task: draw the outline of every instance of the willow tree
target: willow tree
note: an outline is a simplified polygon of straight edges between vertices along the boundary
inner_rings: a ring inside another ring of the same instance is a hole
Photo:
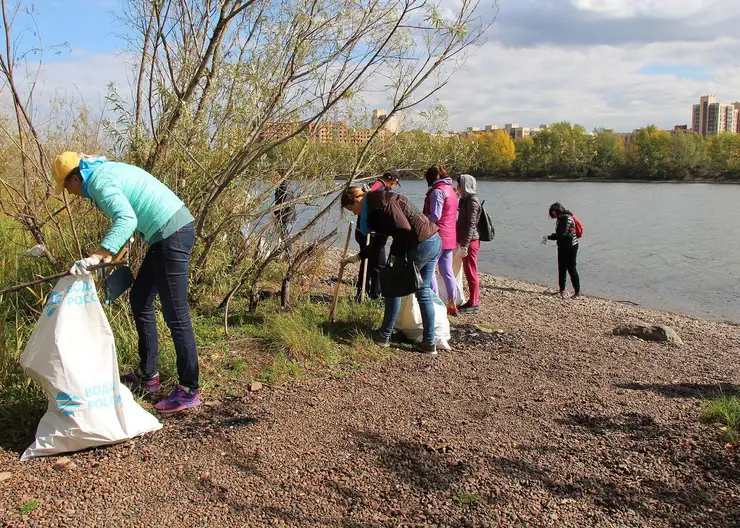
[[[313,165],[307,161],[316,128],[344,120],[363,98],[383,99],[391,117],[426,100],[444,86],[496,16],[495,1],[490,12],[481,12],[480,0],[462,0],[451,10],[429,0],[128,0],[124,17],[132,31],[129,35],[133,93],[110,93],[117,115],[113,128],[119,151],[178,189],[196,218],[197,247],[196,266],[202,277],[222,268],[225,243],[250,225],[258,235],[276,208],[312,203],[324,204],[272,250],[258,257],[256,250],[240,267],[227,271],[232,281],[230,296],[245,284],[254,287],[266,265],[302,237],[322,237],[321,225],[339,190],[362,174],[372,174],[382,166],[377,130],[353,152],[348,162]],[[297,186],[295,199],[275,206],[269,196],[285,179]],[[270,154],[288,142],[301,145],[287,158]]]
[[[3,167],[0,173],[0,213],[14,220],[35,242],[51,264],[58,268],[64,266],[66,259],[77,258],[82,254],[82,249],[66,197],[57,197],[52,194],[53,187],[50,175],[50,155],[46,152],[50,129],[39,127],[33,109],[36,103],[43,58],[46,53],[52,52],[59,46],[45,46],[35,22],[32,4],[0,0],[0,6],[4,38],[0,47],[0,95],[7,104],[4,109],[9,113],[0,116],[0,147],[3,151]],[[46,115],[45,123],[54,123],[54,119]],[[58,105],[51,105],[53,110],[60,110]],[[81,129],[88,122],[83,119]],[[83,147],[76,136],[78,146]]]

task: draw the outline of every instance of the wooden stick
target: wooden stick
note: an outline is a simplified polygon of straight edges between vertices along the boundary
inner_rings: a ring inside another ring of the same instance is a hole
[[[361,295],[358,303],[363,303],[365,297],[368,271],[369,262],[369,258],[365,258],[364,261],[361,290]],[[366,247],[370,246],[371,238],[371,234],[366,235]]]
[[[72,274],[68,271],[65,272],[61,272],[53,275],[42,277],[32,281],[14,286],[0,291],[0,296],[8,293],[12,293],[29,287],[63,278]],[[115,262],[105,263],[87,268],[90,272],[105,268],[128,264],[127,260]]]
[[[348,250],[351,237],[353,230],[353,224],[350,222],[340,266],[336,283],[331,307],[329,315],[329,322],[334,322],[335,311],[338,303],[339,291],[345,266],[344,261],[347,257]]]
[[[67,271],[44,277],[41,277],[35,280],[8,288],[0,291],[0,296],[8,293],[12,293],[26,288],[47,282],[58,280],[71,274]],[[128,265],[128,260],[124,257],[127,257],[128,247],[124,246],[114,258],[111,262],[98,264],[98,265],[88,268],[88,271],[93,271],[121,265]]]

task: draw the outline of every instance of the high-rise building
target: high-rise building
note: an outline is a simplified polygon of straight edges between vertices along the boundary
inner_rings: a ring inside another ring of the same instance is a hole
[[[715,95],[709,95],[700,97],[700,104],[693,105],[692,114],[692,130],[705,136],[712,136],[724,132],[737,133],[740,129],[740,124],[738,120],[740,108],[740,103],[730,104],[723,104],[717,101]]]
[[[394,115],[388,118],[388,111],[384,109],[376,109],[372,111],[371,124],[371,129],[377,129],[382,127],[393,135],[399,131],[400,125],[398,115]]]

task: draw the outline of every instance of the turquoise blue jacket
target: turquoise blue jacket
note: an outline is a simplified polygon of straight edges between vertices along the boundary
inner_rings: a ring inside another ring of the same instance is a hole
[[[80,163],[80,171],[83,181],[83,194],[92,200],[114,222],[100,245],[115,255],[125,244],[135,231],[139,233],[147,243],[154,243],[162,240],[194,220],[182,201],[169,188],[144,170],[135,166],[123,163],[109,161],[104,158],[83,158]]]

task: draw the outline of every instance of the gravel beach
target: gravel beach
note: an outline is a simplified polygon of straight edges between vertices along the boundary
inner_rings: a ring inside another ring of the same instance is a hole
[[[400,350],[388,358],[332,378],[303,380],[251,393],[246,389],[180,416],[165,417],[163,431],[125,444],[69,455],[74,464],[58,471],[55,458],[19,463],[17,451],[0,452],[0,526],[118,526],[179,527],[234,526],[401,527],[424,526],[631,526],[740,526],[740,449],[728,447],[718,426],[699,422],[700,403],[706,398],[740,389],[740,328],[734,325],[645,309],[620,302],[591,298],[561,300],[541,285],[487,276],[482,279],[481,313],[453,318],[453,350],[432,358]],[[611,334],[616,325],[635,321],[673,327],[685,344],[680,347]],[[33,498],[39,506],[28,515],[19,508]]]

